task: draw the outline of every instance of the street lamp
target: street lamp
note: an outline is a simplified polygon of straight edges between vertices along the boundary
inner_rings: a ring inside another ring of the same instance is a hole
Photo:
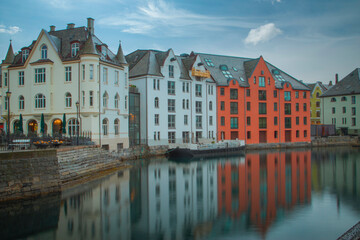
[[[76,130],[77,134],[77,145],[79,145],[79,101],[76,101],[76,105],[77,117],[77,126]]]
[[[10,102],[11,92],[9,90],[6,92],[7,104],[8,115],[7,124],[7,138],[8,138],[7,140],[9,141],[7,141],[9,145],[10,137]]]

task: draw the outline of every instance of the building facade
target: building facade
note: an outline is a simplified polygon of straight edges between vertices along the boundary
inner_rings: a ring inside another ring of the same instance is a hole
[[[141,141],[151,146],[158,145],[197,143],[200,139],[208,139],[213,142],[216,137],[216,85],[198,58],[189,58],[188,55],[176,56],[171,48],[167,51],[145,50],[138,50],[126,56],[126,59],[129,64],[130,82],[139,89],[141,106],[140,107]]]
[[[197,53],[191,53],[190,57],[196,56],[210,73],[217,85],[217,141],[234,139],[245,140],[245,144],[272,143],[297,142],[310,142],[310,89],[304,84],[267,62],[262,57],[255,59],[225,56]]]
[[[23,47],[19,53],[15,55],[11,43],[5,60],[1,63],[2,77],[1,92],[4,97],[6,92],[11,92],[10,102],[6,97],[2,112],[4,116],[11,107],[10,122],[10,133],[16,132],[20,113],[23,118],[23,134],[65,135],[72,136],[86,132],[91,133],[92,140],[106,149],[115,150],[129,145],[128,134],[128,67],[120,44],[117,54],[112,53],[105,43],[101,42],[94,32],[94,19],[88,18],[88,27],[77,27],[73,24],[68,24],[67,29],[55,31],[55,26],[50,26],[50,31],[42,30],[37,39],[27,47]],[[44,116],[44,127],[39,128],[42,116]]]
[[[324,109],[323,122],[325,124],[330,124],[335,125],[338,132],[343,135],[351,134],[352,135],[359,135],[360,133],[360,74],[360,68],[357,68],[341,80],[330,89],[324,93],[321,97],[321,104],[323,111]]]
[[[320,96],[325,92],[332,86],[330,85],[326,85],[319,81],[314,84],[308,84],[311,90],[310,106],[311,110],[311,124],[313,125],[322,123],[321,120],[322,120],[321,115],[322,111],[320,102],[321,102]]]

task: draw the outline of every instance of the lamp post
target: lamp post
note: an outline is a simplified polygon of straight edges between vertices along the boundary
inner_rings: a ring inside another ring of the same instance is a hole
[[[7,141],[9,145],[10,137],[10,101],[11,93],[9,90],[6,92],[7,104],[8,115],[7,122]]]
[[[77,120],[77,125],[76,129],[77,137],[77,145],[79,145],[79,101],[77,101],[76,104]]]

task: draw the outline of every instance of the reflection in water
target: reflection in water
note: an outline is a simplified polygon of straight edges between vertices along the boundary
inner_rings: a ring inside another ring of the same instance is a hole
[[[4,217],[12,214],[13,219],[32,219],[29,212],[11,211],[11,206],[2,209],[0,217],[2,238],[10,238],[23,236],[29,239],[205,239],[209,238],[222,239],[227,236],[257,239],[274,238],[274,229],[286,228],[289,218],[298,226],[304,225],[304,218],[299,217],[301,212],[314,212],[318,206],[313,203],[313,196],[330,192],[338,201],[338,210],[330,207],[326,211],[341,211],[340,206],[355,208],[356,217],[360,217],[359,203],[360,199],[360,164],[359,150],[326,150],[285,151],[249,153],[245,156],[216,159],[180,164],[163,160],[144,161],[133,167],[108,176],[102,179],[88,183],[62,193],[61,199],[47,203],[43,199],[41,209],[53,209],[47,212],[32,209],[32,213],[44,219],[48,219],[47,224],[40,225],[31,232],[16,225],[11,230],[18,229],[15,235],[5,230]],[[337,220],[340,224],[347,216],[339,214]],[[292,234],[291,230],[283,230],[283,235]],[[304,231],[311,231],[318,226],[312,226]],[[315,239],[321,238],[316,236],[314,231],[311,236]]]

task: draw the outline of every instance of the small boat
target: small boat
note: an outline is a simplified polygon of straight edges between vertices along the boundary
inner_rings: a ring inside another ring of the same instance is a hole
[[[191,161],[202,158],[207,158],[223,156],[232,155],[238,155],[244,152],[245,146],[243,141],[239,141],[235,140],[231,141],[224,141],[217,143],[208,144],[200,145],[189,144],[188,146],[179,146],[171,148],[166,152],[166,157],[170,160],[185,162]]]

